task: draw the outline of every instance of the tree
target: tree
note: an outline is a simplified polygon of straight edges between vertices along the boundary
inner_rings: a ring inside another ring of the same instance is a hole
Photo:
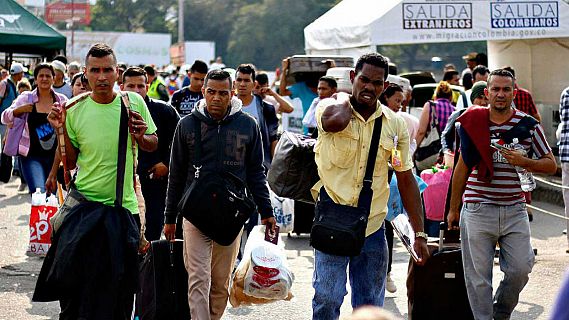
[[[302,54],[304,50],[304,27],[335,5],[341,0],[220,0],[213,1],[204,0],[184,0],[184,32],[186,41],[199,40],[216,42],[216,55],[221,55],[228,66],[235,66],[240,63],[251,62],[263,69],[273,69],[280,64],[281,59],[292,54]],[[177,33],[177,20],[178,0],[98,0],[92,9],[92,20],[91,27],[93,31],[144,32],[164,32],[172,34],[173,43],[178,42]]]
[[[301,2],[292,0],[266,0],[261,3],[250,4],[241,7],[235,20],[227,48],[227,60],[232,66],[239,63],[252,62],[260,69],[267,69],[271,70],[280,65],[283,58],[291,55],[304,53],[304,27],[335,5],[338,0],[306,0]]]
[[[162,0],[158,1],[148,0],[98,0],[96,4],[92,7],[92,19],[91,26],[93,31],[137,32],[169,32],[169,28],[166,19],[167,12],[174,4],[175,0]]]

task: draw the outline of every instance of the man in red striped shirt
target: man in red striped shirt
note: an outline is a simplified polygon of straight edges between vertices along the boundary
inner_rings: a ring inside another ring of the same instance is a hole
[[[462,124],[459,130],[461,141],[461,152],[452,180],[451,203],[448,218],[449,228],[459,229],[456,224],[460,221],[462,255],[467,292],[475,319],[509,319],[518,302],[519,294],[526,284],[534,262],[534,255],[530,242],[530,230],[525,201],[516,167],[525,169],[530,172],[552,174],[556,172],[556,163],[544,136],[543,129],[535,120],[526,117],[525,113],[511,107],[516,91],[514,76],[506,70],[498,69],[490,74],[485,92],[489,102],[489,107],[474,107],[463,114],[457,121]],[[497,242],[500,246],[500,266],[505,275],[494,297],[492,297],[492,272],[495,246]],[[491,141],[500,144],[504,148],[494,149],[490,148]],[[524,152],[513,150],[515,145],[519,148],[523,148]],[[536,160],[524,155],[529,153],[534,155]],[[460,210],[461,200],[464,195],[464,204]]]

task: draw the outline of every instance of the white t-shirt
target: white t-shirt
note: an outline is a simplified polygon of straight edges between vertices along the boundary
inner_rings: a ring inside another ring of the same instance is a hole
[[[467,106],[464,106],[464,100],[461,96],[457,101],[455,110],[460,110],[472,106],[471,97],[472,90],[470,89],[465,91]]]
[[[409,134],[410,138],[410,154],[414,154],[415,151],[417,147],[416,138],[417,133],[419,128],[419,119],[416,117],[408,113],[404,112],[398,112],[397,114],[399,115],[405,120]]]
[[[72,87],[66,82],[64,82],[62,86],[58,87],[57,88],[54,84],[52,87],[55,92],[65,95],[68,99],[72,98],[73,93],[72,91]]]
[[[259,123],[260,121],[257,106],[257,97],[255,96],[253,96],[253,98],[251,102],[247,105],[245,105],[242,107],[242,111],[247,113],[254,117],[257,121]]]

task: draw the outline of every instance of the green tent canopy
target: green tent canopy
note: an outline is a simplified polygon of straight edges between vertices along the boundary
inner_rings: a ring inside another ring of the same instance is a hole
[[[49,55],[59,50],[65,50],[66,44],[66,37],[61,34],[21,6],[13,0],[1,0],[0,11],[0,52]]]

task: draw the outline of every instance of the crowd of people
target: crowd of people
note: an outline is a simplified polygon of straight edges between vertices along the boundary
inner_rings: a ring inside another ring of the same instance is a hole
[[[350,74],[351,94],[339,93],[336,79],[328,76],[306,77],[289,86],[286,81],[287,59],[283,60],[279,87],[276,91],[265,74],[250,64],[240,64],[231,74],[220,61],[210,65],[197,59],[182,77],[175,71],[164,79],[154,66],[130,66],[117,62],[115,51],[106,44],[95,44],[87,53],[83,69],[78,62],[67,63],[64,57],[34,66],[31,82],[26,78],[27,68],[15,61],[0,83],[1,136],[18,133],[13,168],[29,191],[56,192],[58,183],[81,194],[80,207],[67,208],[71,214],[88,208],[87,201],[123,207],[129,215],[120,215],[119,225],[98,227],[99,252],[104,259],[120,255],[122,270],[115,270],[110,263],[82,284],[58,282],[58,290],[48,292],[53,280],[40,277],[34,298],[38,301],[60,300],[62,319],[99,317],[129,320],[136,288],[126,275],[138,273],[130,258],[137,251],[113,232],[131,233],[133,226],[141,228],[140,211],[145,210],[145,239],[158,240],[163,233],[168,240],[184,239],[184,262],[188,275],[188,301],[193,319],[220,319],[226,309],[231,275],[242,244],[256,224],[276,226],[266,178],[278,140],[279,114],[293,112],[293,106],[285,96],[302,99],[304,132],[318,138],[314,150],[320,180],[313,188],[316,204],[332,201],[335,205],[358,207],[361,188],[367,184],[372,192],[363,245],[358,256],[345,256],[314,249],[313,319],[337,319],[350,280],[353,309],[368,305],[383,307],[385,292],[398,290],[390,275],[393,245],[393,227],[384,221],[388,212],[388,170],[393,170],[404,207],[414,231],[418,266],[428,263],[427,235],[433,227],[424,218],[414,158],[432,129],[438,131],[441,147],[430,166],[438,162],[453,168],[447,228],[460,230],[466,289],[475,319],[509,319],[534,263],[526,204],[531,202],[531,193],[522,189],[519,171],[553,174],[558,166],[545,137],[531,93],[518,86],[512,66],[489,71],[485,55],[472,53],[464,56],[467,68],[461,72],[447,64],[444,74],[418,118],[405,111],[411,95],[408,88],[386,81],[393,71],[387,58],[375,53],[360,56]],[[229,172],[246,183],[257,206],[241,233],[226,247],[205,236],[203,231],[179,213],[179,203],[199,172]],[[564,186],[569,180],[569,88],[561,96],[560,154]],[[376,124],[381,123],[378,152],[371,181],[364,179],[372,136]],[[493,297],[492,270],[496,244],[500,247],[499,259],[505,276]],[[119,155],[122,121],[128,121],[126,157]],[[75,168],[72,183],[66,186],[60,171]],[[80,259],[73,264],[77,270],[93,270],[86,265],[93,259]],[[119,162],[124,161],[124,183],[117,183]],[[51,269],[66,258],[64,251],[58,251]],[[123,246],[120,253],[108,251],[104,244]],[[566,213],[569,217],[569,193],[564,191]],[[201,157],[201,165],[194,164],[195,157]],[[82,215],[76,223],[88,223]],[[490,142],[502,146],[492,150]],[[67,168],[60,168],[64,156]]]

